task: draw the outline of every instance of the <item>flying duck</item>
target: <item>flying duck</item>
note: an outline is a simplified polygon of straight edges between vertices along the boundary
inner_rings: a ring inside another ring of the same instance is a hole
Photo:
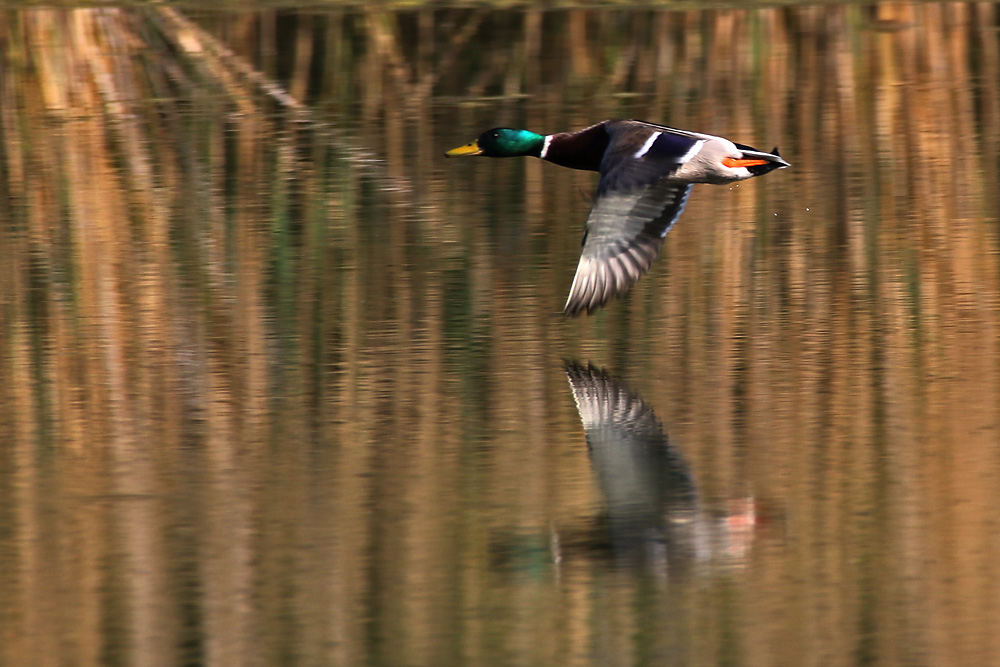
[[[606,120],[579,131],[542,135],[524,129],[496,128],[484,132],[475,142],[447,151],[447,157],[470,156],[503,157],[532,156],[569,168],[599,172],[601,176],[596,196],[586,224],[581,256],[564,310],[569,316],[592,311],[625,292],[647,271],[661,248],[664,238],[682,212],[694,183],[722,184],[746,179],[791,165],[778,155],[777,147],[769,153],[716,136],[671,128],[637,120]]]

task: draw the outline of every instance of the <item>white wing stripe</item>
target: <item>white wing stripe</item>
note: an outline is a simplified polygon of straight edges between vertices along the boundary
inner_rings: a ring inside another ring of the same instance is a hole
[[[696,155],[700,151],[706,140],[699,140],[694,143],[687,153],[680,158],[679,163],[682,165],[686,163]]]
[[[638,159],[644,156],[650,149],[656,140],[662,133],[658,131],[651,135],[639,150],[634,154],[634,158]]]

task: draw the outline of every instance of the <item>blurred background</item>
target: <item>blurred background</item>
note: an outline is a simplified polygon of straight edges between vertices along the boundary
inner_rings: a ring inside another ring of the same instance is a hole
[[[405,6],[207,11],[151,7],[5,10],[0,21],[0,665],[983,665],[1000,663],[1000,328],[997,177],[1000,136],[1000,7],[992,4],[885,3],[757,8],[495,8],[416,3]],[[652,270],[625,298],[586,318],[561,317],[597,177],[532,160],[445,160],[442,152],[504,124],[548,133],[581,128],[609,117],[632,117],[727,137],[766,150],[777,144],[793,168],[730,186],[698,185]]]

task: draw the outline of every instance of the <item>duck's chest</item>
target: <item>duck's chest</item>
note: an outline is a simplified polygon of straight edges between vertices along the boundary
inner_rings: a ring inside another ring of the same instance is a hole
[[[573,133],[561,133],[548,136],[540,157],[557,165],[580,170],[599,171],[605,153],[609,144],[609,136],[602,124]]]

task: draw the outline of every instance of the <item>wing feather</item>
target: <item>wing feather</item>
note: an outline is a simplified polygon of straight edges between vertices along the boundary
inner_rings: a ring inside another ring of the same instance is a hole
[[[647,272],[662,246],[664,237],[683,211],[691,189],[691,183],[670,180],[675,171],[697,152],[708,136],[632,121],[611,121],[604,126],[610,138],[600,168],[601,178],[596,199],[588,218],[581,256],[564,310],[569,315],[592,311],[625,292]]]
[[[626,192],[611,191],[598,197],[587,220],[586,238],[564,311],[571,315],[592,311],[625,292],[647,272],[662,246],[664,237],[682,212],[691,189],[691,184],[660,181]]]

